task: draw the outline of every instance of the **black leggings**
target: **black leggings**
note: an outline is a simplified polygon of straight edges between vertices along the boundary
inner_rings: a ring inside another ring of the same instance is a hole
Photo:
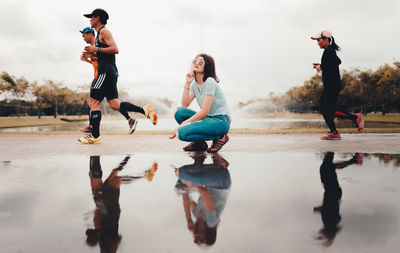
[[[336,105],[338,97],[340,91],[335,91],[329,92],[325,90],[324,90],[321,96],[320,101],[320,109],[321,113],[323,116],[326,123],[330,129],[331,132],[336,132],[336,126],[334,122],[334,118],[336,117],[344,119],[349,119],[355,122],[357,118],[357,116],[353,114],[346,112],[337,110]]]

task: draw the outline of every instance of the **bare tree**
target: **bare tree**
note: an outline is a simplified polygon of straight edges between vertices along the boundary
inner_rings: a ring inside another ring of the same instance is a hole
[[[30,85],[28,81],[23,77],[16,78],[15,76],[10,75],[6,72],[5,71],[1,73],[0,92],[10,92],[15,99],[16,97],[16,106],[18,119],[20,117],[20,113],[21,101],[27,92],[28,89]]]
[[[32,93],[36,98],[36,107],[38,115],[39,120],[40,119],[42,114],[42,110],[51,106],[48,101],[47,98],[47,94],[50,94],[51,92],[46,85],[37,85],[36,83],[32,85]]]

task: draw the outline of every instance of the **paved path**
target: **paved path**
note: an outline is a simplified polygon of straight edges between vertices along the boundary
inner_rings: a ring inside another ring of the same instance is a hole
[[[176,139],[174,140],[169,140],[167,135],[103,135],[103,144],[95,145],[85,145],[81,144],[77,141],[78,135],[20,135],[17,134],[13,135],[0,135],[0,159],[5,160],[28,157],[37,157],[45,155],[73,155],[77,154],[88,155],[116,155],[143,152],[150,153],[159,152],[168,153],[183,152],[182,147],[186,144]],[[289,151],[312,152],[324,152],[328,151],[339,152],[389,153],[394,154],[400,154],[400,134],[342,134],[342,140],[338,141],[323,141],[319,139],[320,134],[264,134],[260,135],[252,134],[232,134],[229,141],[221,151],[222,153],[231,152],[280,152]]]

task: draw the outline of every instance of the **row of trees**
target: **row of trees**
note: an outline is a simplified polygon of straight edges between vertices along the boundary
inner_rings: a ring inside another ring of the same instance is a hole
[[[56,117],[59,115],[75,115],[88,114],[89,109],[86,102],[88,97],[88,85],[84,85],[79,87],[74,90],[64,86],[62,82],[57,82],[50,80],[46,80],[40,85],[36,82],[31,83],[23,77],[15,77],[6,72],[0,73],[0,94],[4,99],[0,101],[0,116],[23,115],[38,116],[39,118],[43,115],[52,115]],[[101,103],[101,108],[104,114],[117,114],[105,103]],[[135,102],[143,105],[151,101],[155,102],[153,98],[135,98]],[[172,102],[166,98],[156,99],[159,104],[163,104],[167,108],[171,107]],[[132,100],[126,91],[119,91],[119,98],[124,101],[128,101]],[[165,113],[165,109],[160,108],[160,113]]]
[[[385,64],[374,71],[370,70],[363,70],[356,69],[349,71],[342,71],[342,77],[343,89],[340,94],[338,102],[338,107],[351,111],[363,111],[364,113],[375,112],[381,112],[384,114],[390,112],[400,112],[400,62],[394,62],[393,65]],[[303,86],[291,88],[283,96],[270,96],[270,100],[279,108],[286,108],[288,111],[301,113],[319,111],[319,100],[323,87],[321,75],[317,74],[305,81]]]
[[[40,85],[36,82],[30,82],[23,77],[15,77],[6,72],[0,72],[0,97],[4,98],[2,101],[0,98],[0,116],[21,115],[39,116],[39,118],[43,115],[52,115],[56,117],[59,115],[87,115],[89,110],[86,102],[88,97],[89,85],[84,85],[79,87],[74,90],[64,86],[62,82],[57,82],[50,80],[46,80]],[[136,104],[143,105],[151,102],[157,111],[161,114],[169,113],[172,102],[166,98],[139,97],[134,99]],[[119,99],[123,101],[131,101],[133,100],[126,91],[119,91]],[[106,103],[102,103],[101,108],[104,114],[118,114],[118,112],[114,112]]]
[[[40,85],[35,82],[31,83],[23,77],[15,77],[6,72],[2,72],[0,76],[0,95],[3,94],[5,99],[0,102],[0,116],[18,115],[18,118],[21,114],[30,115],[38,115],[40,119],[40,115],[54,115],[55,118],[59,114],[76,114],[87,113],[87,107],[86,103],[87,97],[87,91],[75,91],[63,86],[61,82],[55,82],[51,80],[47,80],[42,84]]]
[[[4,95],[5,99],[0,102],[0,116],[18,115],[22,114],[29,115],[52,115],[56,118],[58,114],[79,115],[88,113],[88,108],[86,104],[88,85],[80,87],[76,90],[72,90],[61,83],[47,80],[39,86],[36,82],[31,83],[23,77],[15,77],[3,71],[0,75],[0,95]],[[338,101],[338,107],[349,111],[378,112],[386,113],[391,112],[400,112],[400,62],[394,62],[393,65],[385,64],[374,71],[354,69],[350,71],[342,71],[342,78],[343,88]],[[319,99],[323,89],[321,74],[315,74],[301,86],[292,88],[282,95],[277,95],[270,93],[268,98],[239,104],[239,107],[244,107],[250,104],[260,104],[252,109],[263,112],[280,111],[286,110],[299,113],[319,111]],[[172,102],[165,98],[157,101],[166,106],[170,107]],[[120,92],[120,99],[129,100],[129,95],[125,92]],[[106,113],[113,113],[103,102],[102,110]]]

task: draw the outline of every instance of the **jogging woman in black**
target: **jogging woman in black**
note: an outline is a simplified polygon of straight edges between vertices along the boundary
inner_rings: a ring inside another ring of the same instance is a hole
[[[324,50],[321,60],[321,64],[317,63],[313,63],[313,66],[319,73],[322,69],[323,91],[320,100],[320,110],[324,118],[326,123],[330,129],[330,132],[326,135],[322,136],[321,139],[326,140],[337,140],[341,139],[340,133],[337,130],[334,121],[334,117],[352,120],[359,132],[363,132],[364,124],[361,113],[353,114],[336,110],[336,105],[339,94],[342,88],[342,84],[340,75],[339,66],[342,62],[335,52],[341,48],[336,44],[331,32],[326,30],[325,30],[310,38],[317,41],[320,48]]]

